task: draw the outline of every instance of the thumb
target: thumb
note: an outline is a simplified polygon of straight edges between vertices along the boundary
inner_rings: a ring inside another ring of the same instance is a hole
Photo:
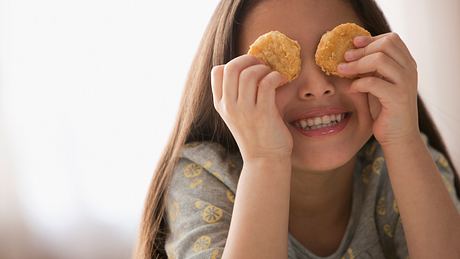
[[[375,121],[380,113],[382,107],[378,98],[371,94],[368,94],[368,97],[369,109],[373,120]]]

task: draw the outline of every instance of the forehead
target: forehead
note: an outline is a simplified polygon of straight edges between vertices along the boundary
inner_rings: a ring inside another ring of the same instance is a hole
[[[250,10],[248,12],[241,23],[239,31],[238,48],[239,55],[246,53],[251,45],[260,35],[273,30],[277,30],[298,41],[302,49],[302,55],[310,54],[316,50],[316,46],[323,33],[341,23],[350,22],[360,23],[350,4],[343,0],[266,0],[259,3]]]

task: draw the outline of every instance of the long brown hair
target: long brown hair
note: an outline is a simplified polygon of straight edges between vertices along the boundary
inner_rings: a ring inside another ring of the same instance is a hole
[[[213,66],[227,63],[238,55],[236,46],[239,25],[246,12],[259,0],[222,0],[218,5],[207,27],[193,62],[187,78],[175,123],[174,129],[159,160],[146,198],[144,211],[140,227],[139,238],[134,254],[135,258],[149,259],[166,258],[164,243],[169,230],[166,220],[165,209],[165,199],[173,170],[178,160],[179,151],[184,144],[195,141],[210,141],[219,143],[225,147],[230,153],[239,152],[237,144],[226,125],[214,108],[210,79],[210,72]],[[374,35],[390,32],[390,28],[383,14],[373,0],[344,0],[350,3],[365,27]],[[444,154],[453,168],[450,157],[440,135],[426,109],[420,97],[418,95],[419,128],[427,135],[431,145]],[[454,171],[457,194],[460,198],[460,190],[458,177]]]

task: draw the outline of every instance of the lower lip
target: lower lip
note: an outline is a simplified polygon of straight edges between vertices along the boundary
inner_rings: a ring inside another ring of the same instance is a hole
[[[305,131],[305,130],[299,128],[294,126],[295,129],[303,135],[310,137],[316,137],[333,135],[338,133],[342,131],[346,126],[352,114],[350,112],[347,116],[338,123],[334,125],[326,127],[315,129]]]

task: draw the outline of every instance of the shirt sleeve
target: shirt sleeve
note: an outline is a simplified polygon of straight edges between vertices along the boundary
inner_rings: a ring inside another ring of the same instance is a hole
[[[460,213],[460,204],[459,199],[456,194],[454,182],[454,172],[443,154],[433,148],[428,146],[433,159],[442,178],[446,188],[458,212]],[[402,223],[398,212],[398,218],[396,224],[394,235],[395,236],[394,241],[395,248],[396,250],[397,258],[408,258],[408,250]],[[397,204],[395,208],[397,211]]]
[[[172,179],[166,202],[166,212],[168,224],[170,232],[166,240],[165,247],[168,257],[180,259],[185,258],[221,258],[225,245],[230,225],[231,217],[235,195],[227,185],[219,179],[221,174],[207,170],[208,166],[194,162],[186,158],[180,158],[174,170]]]

